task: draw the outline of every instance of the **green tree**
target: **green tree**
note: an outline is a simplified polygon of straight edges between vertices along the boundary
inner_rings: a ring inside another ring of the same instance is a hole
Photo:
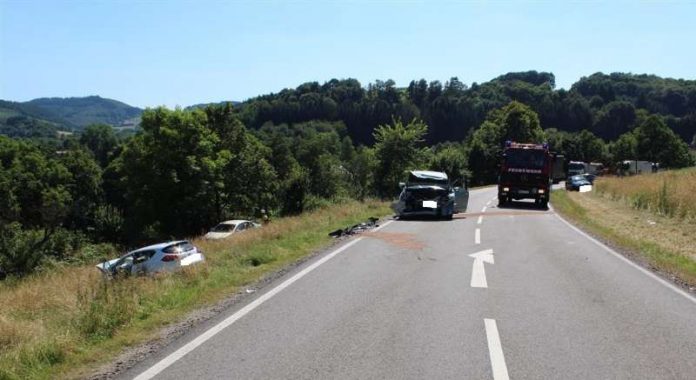
[[[458,146],[450,145],[436,151],[430,161],[429,166],[431,170],[445,172],[451,180],[457,180],[463,178],[467,175],[467,155],[463,148]]]
[[[223,170],[228,164],[231,155],[220,149],[221,139],[207,124],[206,114],[201,110],[187,111],[159,108],[144,111],[141,124],[142,132],[130,140],[116,161],[126,207],[124,215],[129,239],[138,239],[147,233],[150,237],[189,236],[200,233],[217,221],[221,205],[218,201],[223,181]]]
[[[348,168],[350,173],[350,188],[354,197],[362,201],[366,196],[367,197],[374,185],[374,179],[373,174],[376,168],[375,150],[363,146],[357,147],[357,149],[352,159],[348,164]]]
[[[79,139],[80,143],[88,148],[92,152],[102,168],[106,167],[111,159],[118,145],[118,139],[115,134],[112,127],[108,125],[98,124],[87,126],[81,134]]]
[[[602,162],[606,161],[607,155],[607,150],[606,145],[602,139],[596,136],[591,132],[587,130],[583,130],[574,136],[576,141],[579,159],[585,162],[593,162],[597,161]]]
[[[508,140],[520,142],[540,143],[545,140],[545,134],[540,125],[538,115],[529,107],[519,102],[514,101],[503,107],[492,111],[486,121],[473,134],[469,144],[470,152],[468,166],[474,174],[475,182],[480,183],[490,183],[495,182],[497,178],[498,166],[504,142]]]
[[[638,142],[636,138],[635,133],[631,132],[627,132],[620,136],[617,140],[610,144],[609,148],[614,161],[632,160],[638,158]]]
[[[99,206],[103,203],[102,192],[102,170],[89,152],[82,149],[76,149],[65,152],[60,158],[60,161],[70,173],[71,177],[66,187],[72,199],[72,203],[69,211],[67,223],[69,228],[85,230],[94,225],[94,214]]]
[[[664,167],[683,167],[693,165],[692,158],[689,152],[687,144],[682,140],[668,127],[660,116],[652,115],[634,131],[637,142],[637,151],[639,159],[660,163]]]
[[[377,128],[374,133],[376,166],[374,175],[377,194],[382,197],[391,197],[398,191],[398,184],[404,177],[405,171],[411,169],[417,169],[417,165],[421,165],[420,157],[423,153],[421,146],[428,128],[422,121],[414,119],[406,125],[399,119],[394,119],[391,125],[383,125]]]

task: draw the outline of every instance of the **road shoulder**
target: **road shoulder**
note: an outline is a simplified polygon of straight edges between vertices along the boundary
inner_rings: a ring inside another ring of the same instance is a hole
[[[659,216],[645,211],[639,211],[617,201],[610,200],[593,193],[575,193],[559,190],[552,192],[552,204],[559,217],[615,251],[628,260],[671,284],[675,285],[692,296],[696,296],[696,253],[693,252],[696,246],[696,236],[693,232],[696,228],[693,222],[681,221]]]

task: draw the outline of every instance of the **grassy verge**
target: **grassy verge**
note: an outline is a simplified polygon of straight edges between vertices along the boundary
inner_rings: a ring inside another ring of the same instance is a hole
[[[597,182],[595,190],[601,195],[610,199],[625,202],[635,208],[649,211],[653,213],[675,218],[696,220],[696,176],[696,168],[688,168],[686,169],[665,171],[655,174],[649,174],[626,177],[611,177],[603,178]]]
[[[126,347],[136,345],[155,337],[162,326],[175,322],[194,309],[214,303],[267,274],[276,271],[330,243],[329,231],[362,221],[371,216],[383,216],[391,213],[386,202],[367,201],[363,203],[352,202],[323,208],[297,217],[278,219],[258,230],[250,231],[223,241],[209,241],[194,239],[194,243],[206,253],[207,264],[181,272],[150,277],[140,277],[105,282],[93,266],[65,268],[27,278],[12,284],[0,284],[0,379],[37,379],[77,377],[86,375],[96,367],[111,360]]]
[[[696,228],[693,222],[657,215],[644,210],[638,210],[623,202],[606,198],[597,193],[572,193],[560,190],[552,193],[551,200],[555,210],[567,219],[593,234],[631,254],[638,260],[663,273],[674,277],[680,282],[689,286],[696,286],[696,236],[694,232]]]

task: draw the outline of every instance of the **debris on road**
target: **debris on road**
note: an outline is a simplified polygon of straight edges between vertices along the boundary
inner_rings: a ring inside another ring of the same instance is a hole
[[[369,217],[368,221],[360,223],[344,229],[340,229],[330,232],[328,236],[339,237],[357,234],[370,229],[374,228],[378,226],[377,221],[380,219],[373,217]]]

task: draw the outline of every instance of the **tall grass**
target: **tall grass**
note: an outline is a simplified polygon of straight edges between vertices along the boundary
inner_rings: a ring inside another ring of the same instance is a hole
[[[644,209],[662,215],[687,219],[696,219],[696,169],[691,168],[679,170],[667,171],[654,174],[646,174],[629,177],[610,177],[598,179],[595,184],[595,191],[600,194],[611,199],[626,202],[638,209]]]
[[[54,271],[37,274],[19,281],[0,283],[0,379],[53,378],[86,374],[91,367],[112,357],[125,346],[136,344],[154,336],[158,327],[177,320],[191,310],[218,300],[269,273],[297,260],[331,240],[327,233],[332,230],[362,221],[371,216],[382,216],[389,213],[387,203],[369,201],[362,203],[354,202],[324,207],[300,216],[275,220],[262,228],[219,241],[192,240],[206,255],[206,264],[173,273],[105,281],[92,265],[80,267],[58,268]]]

